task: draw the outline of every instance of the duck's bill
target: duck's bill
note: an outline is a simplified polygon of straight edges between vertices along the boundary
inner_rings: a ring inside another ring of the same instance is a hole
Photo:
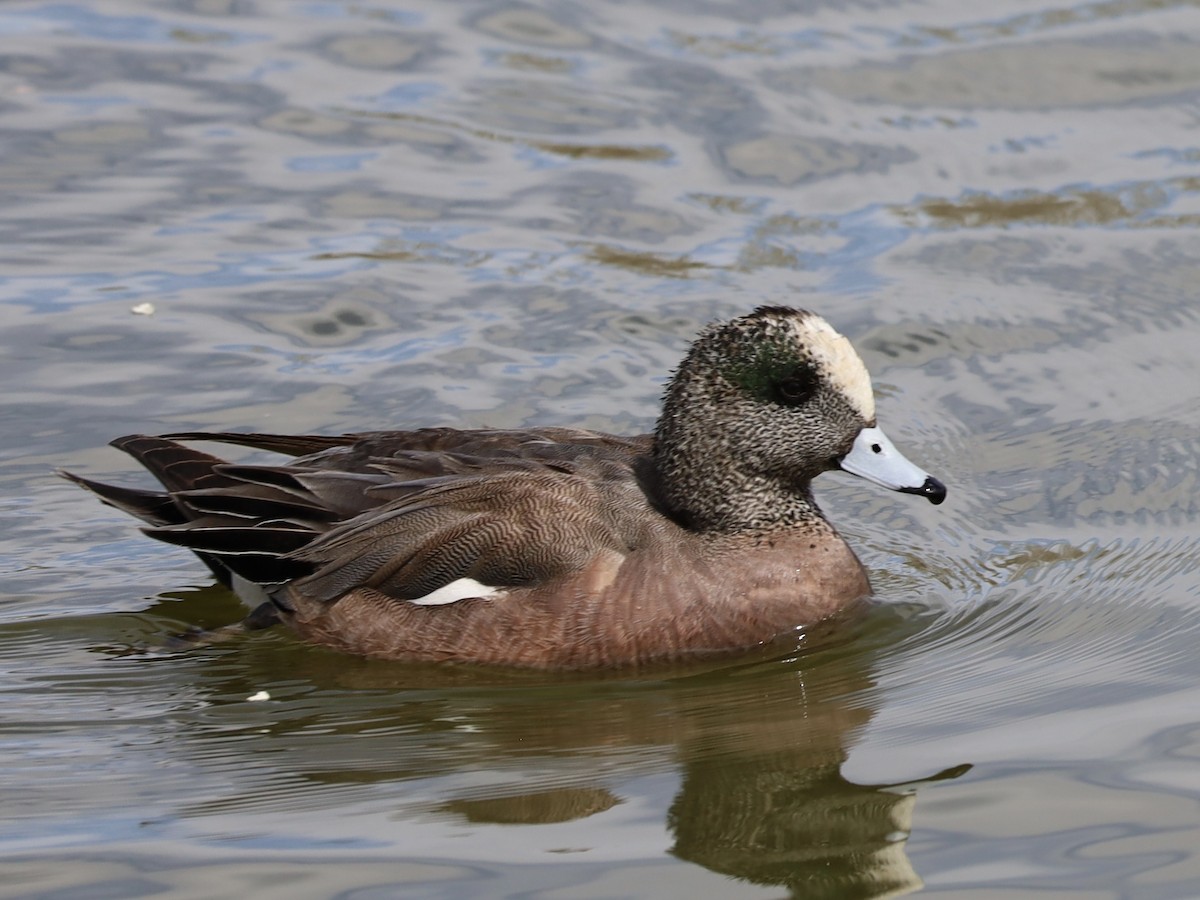
[[[850,452],[840,460],[840,467],[846,471],[892,490],[925,496],[934,505],[942,503],[948,492],[943,484],[905,458],[878,427],[863,428],[856,439]]]

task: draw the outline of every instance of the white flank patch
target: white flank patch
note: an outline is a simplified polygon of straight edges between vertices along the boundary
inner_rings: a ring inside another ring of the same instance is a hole
[[[467,577],[458,579],[424,596],[406,601],[418,605],[445,605],[463,600],[476,598],[485,599],[504,594],[503,589],[482,584],[474,579]]]
[[[809,348],[831,384],[842,393],[861,414],[866,422],[875,420],[875,406],[872,386],[868,371],[849,340],[835,330],[828,322],[815,314],[800,320],[795,320],[796,328],[801,341]]]

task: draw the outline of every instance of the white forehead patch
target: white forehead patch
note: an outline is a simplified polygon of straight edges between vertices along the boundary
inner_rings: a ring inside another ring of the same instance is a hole
[[[824,376],[868,422],[875,420],[875,405],[870,377],[865,365],[847,338],[839,333],[822,318],[815,314],[792,320],[799,339],[809,350]]]

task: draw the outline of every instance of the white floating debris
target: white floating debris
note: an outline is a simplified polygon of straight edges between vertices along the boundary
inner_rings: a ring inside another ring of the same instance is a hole
[[[246,698],[247,700],[253,702],[270,700],[270,695],[267,691],[260,691]]]
[[[147,316],[152,315],[156,312],[155,306],[149,302],[143,302],[131,307],[130,312],[137,315],[143,315]]]

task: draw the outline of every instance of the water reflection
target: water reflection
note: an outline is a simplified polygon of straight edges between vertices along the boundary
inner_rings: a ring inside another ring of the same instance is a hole
[[[289,637],[254,636],[229,648],[231,656],[198,661],[216,677],[205,688],[214,700],[181,735],[189,754],[206,767],[256,774],[225,796],[187,805],[184,818],[264,814],[287,817],[304,808],[339,806],[350,819],[384,795],[393,798],[386,819],[417,824],[433,815],[449,830],[472,825],[483,844],[496,826],[543,826],[595,819],[588,839],[603,847],[606,814],[627,818],[624,805],[642,806],[637,776],[673,770],[679,777],[670,797],[654,796],[654,816],[665,815],[672,856],[722,875],[786,890],[795,897],[875,897],[908,893],[923,884],[904,852],[916,799],[914,786],[857,785],[840,774],[851,748],[873,715],[875,640],[880,623],[868,617],[851,640],[797,657],[762,658],[696,670],[671,669],[650,677],[567,675],[554,678],[530,673],[401,665],[354,659],[298,645]],[[244,699],[273,681],[271,704],[247,704]],[[217,615],[199,606],[192,614],[207,622]],[[970,767],[962,766],[929,777],[956,777]],[[182,606],[170,604],[177,624]],[[278,686],[280,671],[292,677]]]

